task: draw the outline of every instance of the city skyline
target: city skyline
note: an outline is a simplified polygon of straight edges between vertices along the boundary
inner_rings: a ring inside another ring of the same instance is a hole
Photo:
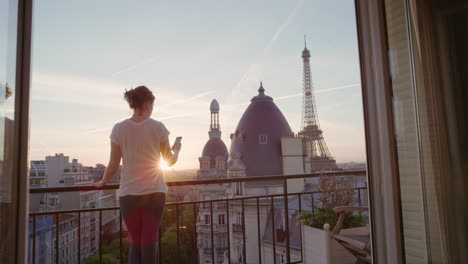
[[[80,4],[62,3],[43,4],[36,11],[33,63],[31,135],[31,160],[62,152],[86,165],[106,164],[108,160],[110,130],[115,123],[129,117],[131,112],[123,99],[123,89],[143,84],[157,94],[153,118],[164,122],[171,132],[171,142],[178,136],[182,136],[183,149],[176,169],[197,168],[203,146],[208,139],[210,101],[215,98],[219,101],[222,138],[229,148],[229,134],[233,132],[250,99],[257,94],[258,85],[262,80],[267,94],[273,97],[294,131],[300,132],[302,84],[302,63],[303,35],[307,34],[308,46],[311,51],[311,66],[320,122],[331,152],[338,162],[365,161],[364,128],[362,117],[358,51],[352,1],[344,1],[340,4],[317,1],[271,2],[265,13],[264,3],[241,4],[237,7],[231,4],[210,2],[210,9],[200,10],[201,6],[189,3],[183,8],[188,14],[179,14],[171,4],[155,4],[150,2],[132,7],[132,12],[139,14],[138,18],[123,15],[124,2],[117,2],[107,12],[111,13],[107,22],[99,19],[99,13],[106,9],[103,2],[80,23],[72,10],[85,9],[90,3],[86,1]],[[341,16],[333,17],[322,10],[331,10]],[[327,23],[327,30],[321,29],[320,23]],[[109,36],[100,36],[104,29]],[[64,21],[63,25],[52,21]],[[219,20],[220,26],[213,22]],[[133,37],[123,38],[126,34]],[[206,15],[201,17],[196,12]]]

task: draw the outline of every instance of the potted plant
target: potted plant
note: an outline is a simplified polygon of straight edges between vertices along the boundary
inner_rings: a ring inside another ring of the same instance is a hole
[[[322,176],[318,185],[319,193],[314,201],[308,201],[309,209],[299,214],[298,220],[303,229],[304,258],[306,263],[356,263],[356,258],[337,242],[332,238],[332,231],[337,223],[339,216],[333,209],[342,206],[348,206],[352,205],[356,202],[354,197],[355,193],[354,189],[347,183],[340,180],[335,177],[326,177]],[[348,234],[363,235],[369,230],[366,226],[367,218],[361,212],[354,214],[350,212],[345,214],[344,220],[341,224],[341,234]]]

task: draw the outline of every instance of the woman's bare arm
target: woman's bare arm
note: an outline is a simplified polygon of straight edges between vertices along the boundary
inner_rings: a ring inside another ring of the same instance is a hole
[[[108,183],[110,181],[117,171],[120,165],[120,163],[122,156],[121,152],[120,145],[115,143],[111,141],[111,149],[109,162],[105,172],[101,181],[94,184],[92,185],[96,187],[101,187]]]
[[[179,143],[173,146],[173,148],[170,147],[169,141],[168,137],[166,137],[161,141],[160,146],[160,150],[163,158],[169,166],[170,166],[174,165],[177,161],[179,153],[181,148],[181,144]],[[172,151],[173,149],[174,153]]]

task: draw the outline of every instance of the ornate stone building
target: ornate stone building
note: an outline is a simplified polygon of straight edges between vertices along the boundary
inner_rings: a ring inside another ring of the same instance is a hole
[[[223,202],[215,202],[213,203],[205,203],[200,206],[197,222],[198,248],[199,263],[206,264],[222,263],[224,253],[227,249],[227,234],[226,204]],[[199,159],[200,164],[200,168],[197,173],[197,179],[221,179],[227,177],[227,170],[228,150],[221,138],[221,132],[219,122],[219,103],[214,99],[210,104],[211,122],[209,133],[209,139],[203,148],[202,155]],[[198,199],[203,200],[209,200],[221,198],[225,198],[226,194],[226,184],[222,184],[199,186],[196,190]],[[213,263],[212,259],[216,260]]]

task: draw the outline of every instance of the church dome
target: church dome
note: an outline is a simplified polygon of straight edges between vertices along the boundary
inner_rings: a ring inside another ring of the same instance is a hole
[[[258,95],[252,98],[251,102],[241,118],[236,129],[235,133],[231,135],[232,142],[231,144],[230,153],[236,152],[241,154],[241,158],[247,167],[246,172],[247,176],[282,175],[281,137],[292,134],[292,131],[286,119],[274,102],[272,98],[264,94],[264,89],[261,83]]]
[[[226,146],[224,142],[219,138],[210,138],[205,145],[202,152],[202,157],[211,157],[209,158],[214,159],[218,156],[228,157],[228,151]]]

